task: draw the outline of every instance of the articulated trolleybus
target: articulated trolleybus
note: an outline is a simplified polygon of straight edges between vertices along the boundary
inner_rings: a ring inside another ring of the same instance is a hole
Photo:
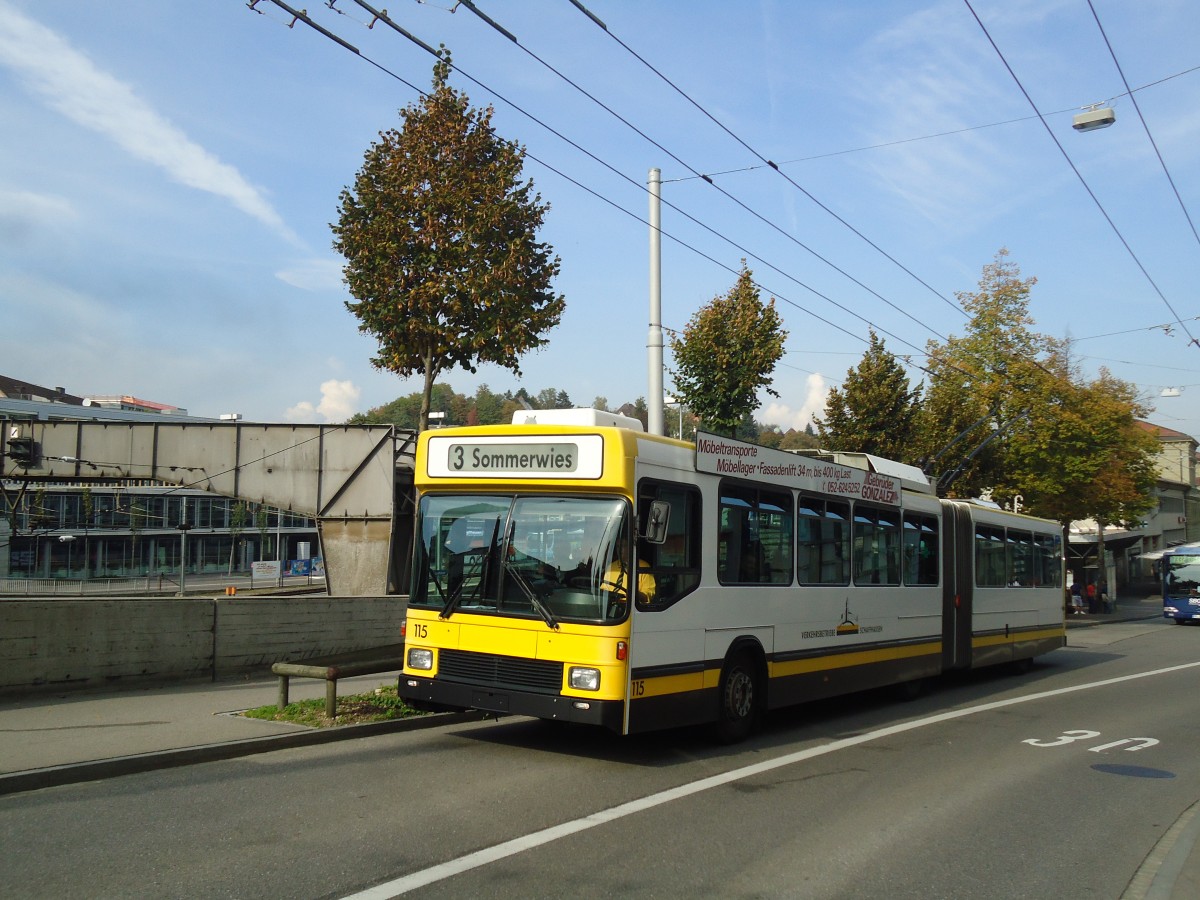
[[[636,420],[590,409],[518,412],[512,425],[441,429],[421,433],[416,459],[417,510],[412,584],[405,628],[406,654],[398,692],[410,704],[428,710],[469,709],[601,725],[621,733],[711,722],[724,740],[742,739],[765,710],[884,685],[917,682],[945,671],[999,664],[1027,667],[1034,657],[1065,645],[1059,525],[976,503],[938,500],[919,470],[865,455],[797,455],[702,433],[695,444],[646,434]]]

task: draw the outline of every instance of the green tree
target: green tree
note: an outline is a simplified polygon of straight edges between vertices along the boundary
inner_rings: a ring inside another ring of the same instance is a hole
[[[423,393],[415,392],[363,413],[356,414],[348,420],[348,424],[393,424],[399,427],[415,430],[419,428],[422,404],[427,400]],[[429,410],[445,413],[442,424],[466,425],[472,405],[470,399],[457,393],[446,383],[434,384],[428,395]]]
[[[842,389],[832,388],[826,398],[825,416],[816,420],[822,443],[830,449],[871,454],[907,463],[917,462],[917,455],[913,443],[920,411],[920,388],[912,388],[903,367],[895,357],[885,349],[884,343],[872,329],[868,349],[857,366],[848,370]]]
[[[772,299],[764,305],[744,260],[737,281],[727,294],[718,296],[694,314],[680,336],[670,335],[670,344],[676,367],[671,373],[675,383],[674,394],[711,430],[732,436],[759,405],[757,394],[761,388],[774,397],[779,395],[770,387],[770,376],[783,353],[783,344],[787,335]]]
[[[535,239],[549,206],[534,192],[532,181],[520,182],[525,150],[499,137],[491,127],[493,109],[471,109],[468,98],[448,85],[449,53],[434,65],[432,92],[400,111],[404,127],[383,132],[369,148],[352,188],[342,190],[333,246],[346,258],[344,273],[353,300],[345,305],[359,320],[359,330],[376,336],[379,354],[371,359],[374,366],[406,377],[421,372],[425,381],[418,428],[427,427],[431,391],[440,372],[459,366],[474,373],[480,363],[494,363],[519,374],[519,356],[546,343],[543,333],[559,323],[565,301],[550,288],[560,264],[549,245]]]
[[[1091,519],[1107,524],[1136,521],[1152,507],[1157,475],[1155,462],[1160,449],[1157,437],[1137,424],[1149,411],[1139,399],[1136,386],[1112,377],[1104,368],[1092,381],[1083,379],[1063,350],[1046,360],[1040,391],[1031,391],[1027,398],[1030,414],[1015,427],[1005,443],[1004,471],[994,491],[1001,500],[1021,495],[1025,506],[1033,513],[1068,525],[1072,520]]]
[[[485,384],[481,384],[475,393],[473,407],[476,419],[476,424],[499,424],[503,422],[503,412],[505,399],[502,395],[495,393]]]
[[[810,425],[803,432],[792,429],[785,433],[779,445],[780,449],[788,450],[815,449],[821,445]]]
[[[1034,331],[1028,305],[1035,278],[1021,279],[1019,267],[1008,260],[1008,250],[1000,249],[993,262],[984,267],[978,292],[958,292],[959,302],[970,317],[964,335],[928,344],[927,379],[917,435],[916,455],[938,480],[939,492],[959,496],[972,496],[998,482],[1003,473],[1003,450],[1005,434],[1029,416],[1028,397],[1043,377],[1038,358],[1055,350],[1055,342]]]
[[[533,400],[533,404],[536,408],[543,409],[569,409],[572,405],[569,396],[566,391],[547,388],[537,394]]]

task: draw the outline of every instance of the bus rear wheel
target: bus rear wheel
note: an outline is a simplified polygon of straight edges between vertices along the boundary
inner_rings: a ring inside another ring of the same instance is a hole
[[[718,717],[715,727],[716,737],[723,743],[731,744],[745,739],[752,731],[757,719],[759,682],[757,670],[750,654],[741,653],[728,661],[722,673],[719,685],[719,700]]]

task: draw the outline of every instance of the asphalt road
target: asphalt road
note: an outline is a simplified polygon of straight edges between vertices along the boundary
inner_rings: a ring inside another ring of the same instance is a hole
[[[775,713],[760,733],[735,748],[714,747],[700,732],[680,731],[632,739],[519,719],[451,725],[0,797],[0,836],[7,892],[20,897],[389,897],[408,889],[415,897],[667,897],[1110,898],[1154,896],[1144,887],[1183,831],[1200,789],[1200,629],[1152,621],[1070,631],[1071,646],[1048,656],[1026,676],[976,673],[946,680],[917,701],[901,703],[876,693]]]

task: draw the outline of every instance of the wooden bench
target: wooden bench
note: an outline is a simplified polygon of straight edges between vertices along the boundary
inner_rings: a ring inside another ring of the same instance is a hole
[[[326,717],[335,718],[337,697],[336,687],[338,679],[342,678],[381,673],[401,669],[403,665],[404,643],[390,645],[342,654],[309,659],[302,662],[278,662],[272,665],[272,672],[279,677],[278,708],[282,710],[289,702],[289,680],[293,677],[304,677],[326,680]]]

